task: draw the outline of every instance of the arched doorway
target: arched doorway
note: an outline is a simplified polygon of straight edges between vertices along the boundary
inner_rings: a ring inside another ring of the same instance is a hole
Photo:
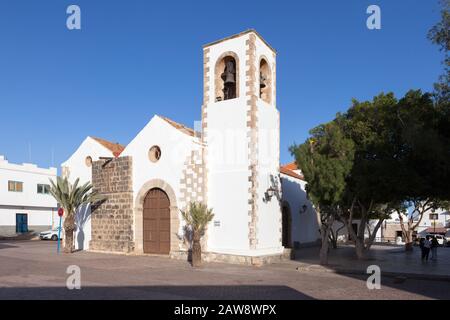
[[[288,205],[283,205],[282,210],[282,245],[286,248],[291,248],[291,214],[290,209]]]
[[[162,189],[154,188],[149,191],[145,197],[143,207],[143,249],[144,253],[159,254],[169,254],[170,250],[170,200],[166,193]]]

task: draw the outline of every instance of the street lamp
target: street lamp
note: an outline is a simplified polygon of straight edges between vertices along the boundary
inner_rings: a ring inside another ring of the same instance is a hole
[[[438,214],[433,212],[434,213],[430,214],[431,221],[432,219],[433,221],[433,230],[434,230],[433,232],[435,235],[436,231],[436,221],[438,218]]]

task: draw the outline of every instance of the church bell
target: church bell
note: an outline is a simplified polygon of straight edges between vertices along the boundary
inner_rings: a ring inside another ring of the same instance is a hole
[[[260,74],[260,88],[262,89],[266,87],[265,81],[267,80],[265,76],[261,73]]]

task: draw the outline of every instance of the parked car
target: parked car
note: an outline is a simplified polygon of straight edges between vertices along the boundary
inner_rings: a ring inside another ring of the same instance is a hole
[[[44,231],[39,234],[40,239],[43,240],[48,240],[57,241],[58,239],[58,229],[60,228],[56,228],[56,229]],[[60,239],[62,239],[62,233],[60,236]]]

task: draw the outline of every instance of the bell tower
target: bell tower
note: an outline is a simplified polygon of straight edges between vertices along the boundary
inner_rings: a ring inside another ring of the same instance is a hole
[[[281,236],[281,220],[279,172],[279,113],[276,107],[276,52],[254,29],[243,32],[203,46],[204,64],[204,80],[202,114],[202,141],[204,145],[203,159],[205,166],[204,174],[205,198],[208,206],[214,210],[214,221],[208,229],[207,242],[209,252],[252,257],[282,253]]]

